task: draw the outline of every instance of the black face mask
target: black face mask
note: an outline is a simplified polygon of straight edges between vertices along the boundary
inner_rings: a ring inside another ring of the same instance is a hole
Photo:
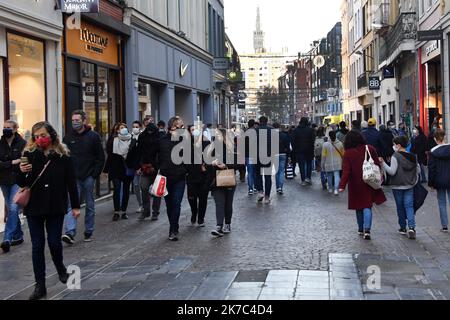
[[[14,134],[12,129],[6,128],[4,129],[3,130],[3,136],[8,139],[9,138],[13,137]]]

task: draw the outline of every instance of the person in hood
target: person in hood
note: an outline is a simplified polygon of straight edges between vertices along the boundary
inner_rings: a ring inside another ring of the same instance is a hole
[[[445,131],[437,128],[434,135],[437,146],[432,149],[431,152],[429,162],[429,185],[432,189],[437,190],[437,194],[439,206],[441,223],[443,232],[448,232],[447,198],[447,194],[450,202],[450,144],[445,144]]]
[[[80,200],[84,198],[86,203],[85,214],[85,221],[84,242],[91,242],[95,228],[95,214],[96,216],[94,193],[95,182],[101,175],[105,162],[105,156],[100,135],[94,131],[86,124],[87,120],[86,113],[81,110],[77,110],[72,113],[72,131],[64,137],[63,142],[68,148],[72,159],[75,164],[75,176],[77,183],[77,187]],[[62,237],[62,241],[70,245],[74,244],[76,233],[77,235],[77,219],[75,219],[70,209],[66,217],[65,226],[65,233]]]
[[[406,235],[412,240],[416,239],[416,226],[414,204],[414,186],[418,183],[420,175],[420,165],[417,159],[416,155],[407,152],[406,149],[409,143],[409,139],[405,136],[399,136],[394,138],[393,143],[394,144],[393,149],[395,151],[391,159],[391,164],[390,166],[383,161],[383,168],[391,178],[390,181],[397,208],[398,220],[400,226],[399,233]],[[406,229],[408,223],[409,230]]]
[[[425,171],[428,164],[428,159],[427,154],[429,150],[428,144],[428,140],[424,133],[422,128],[420,126],[416,126],[413,131],[413,137],[411,143],[411,152],[417,155],[418,159],[421,169],[421,183],[427,183],[426,173]]]
[[[158,220],[160,212],[161,198],[152,197],[149,192],[150,187],[154,182],[157,176],[158,170],[158,166],[156,153],[158,141],[164,134],[160,132],[157,126],[153,123],[149,123],[144,131],[140,134],[138,142],[139,164],[138,174],[140,177],[140,186],[142,197],[142,201],[143,211],[137,219],[141,221],[151,217],[152,222]]]
[[[21,226],[21,222],[19,218],[19,206],[12,201],[19,190],[19,187],[16,182],[21,156],[27,142],[19,135],[17,122],[8,119],[3,126],[3,134],[0,140],[0,185],[5,201],[8,212],[8,217],[6,223],[4,234],[4,239],[1,245],[1,247],[4,253],[8,253],[10,251],[10,247],[19,245],[23,243],[23,232]]]
[[[347,129],[347,125],[345,121],[341,121],[339,125],[339,129],[337,133],[337,139],[343,144],[344,144],[346,135],[348,134],[349,130]]]
[[[113,194],[114,208],[113,221],[118,221],[121,217],[124,221],[128,219],[127,211],[130,191],[130,186],[134,177],[134,171],[132,176],[127,168],[126,161],[130,148],[132,140],[132,135],[128,130],[127,125],[123,123],[119,123],[114,126],[113,134],[107,142],[107,153],[108,155],[107,164],[104,171],[108,173],[109,180],[113,182],[114,190]]]

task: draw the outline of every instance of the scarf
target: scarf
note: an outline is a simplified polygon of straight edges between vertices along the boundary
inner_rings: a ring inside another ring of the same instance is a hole
[[[113,153],[116,154],[120,155],[125,159],[127,156],[131,142],[132,135],[130,134],[124,136],[119,134],[117,138],[114,139],[113,146]]]

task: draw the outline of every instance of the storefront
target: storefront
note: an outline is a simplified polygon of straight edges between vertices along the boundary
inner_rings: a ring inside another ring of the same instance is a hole
[[[27,139],[31,136],[31,128],[36,122],[47,120],[60,132],[62,124],[61,117],[61,85],[62,81],[60,69],[60,59],[56,59],[61,55],[61,39],[63,31],[61,12],[55,10],[53,1],[0,1],[0,130],[4,121],[8,119],[12,119],[18,122],[20,135]],[[4,210],[3,197],[0,195],[0,233],[2,230]]]
[[[102,137],[104,148],[115,123],[125,121],[125,114],[123,100],[123,49],[122,44],[126,40],[126,36],[114,30],[95,24],[94,21],[82,18],[80,29],[65,28],[64,49],[64,78],[65,82],[64,99],[64,131],[71,131],[71,115],[74,110],[81,109],[86,112],[88,124]],[[107,195],[110,191],[106,175],[102,175],[97,190],[97,196]]]
[[[166,122],[175,115],[182,117],[186,124],[191,124],[199,118],[206,123],[213,123],[213,98],[211,98],[212,82],[212,57],[207,53],[189,44],[185,41],[182,43],[172,37],[157,31],[150,25],[144,29],[142,25],[143,21],[136,22],[133,17],[131,21],[132,34],[126,46],[126,97],[127,101],[126,118],[128,123],[137,120],[141,120],[147,115],[151,115],[157,120],[162,120]]]
[[[428,42],[419,49],[420,61],[420,113],[420,124],[424,129],[426,133],[430,132],[434,125],[437,125],[442,128],[444,124],[443,118],[442,89],[443,91],[442,76],[442,71],[440,49],[441,42],[439,40]]]

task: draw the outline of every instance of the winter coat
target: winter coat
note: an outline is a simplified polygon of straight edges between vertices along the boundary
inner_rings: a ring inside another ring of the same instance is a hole
[[[89,177],[92,177],[97,180],[101,174],[105,164],[105,156],[100,135],[87,126],[85,126],[85,130],[81,134],[75,131],[65,136],[63,140],[64,144],[66,144],[70,151],[70,155],[75,165],[75,177],[80,180],[84,180]]]
[[[284,131],[280,131],[279,134],[279,154],[284,154],[289,155],[290,151],[291,151],[290,148],[291,143],[289,135],[285,132]]]
[[[218,171],[222,170],[216,167],[211,165],[207,165],[206,167],[207,171],[207,184],[209,187],[210,191],[214,191],[220,189],[235,189],[235,187],[217,187],[216,183],[216,179],[217,171]],[[238,163],[237,154],[234,152],[231,153],[228,149],[227,151],[226,145],[224,143],[222,153],[226,160],[227,159],[234,159],[233,163],[227,163],[227,169],[235,169],[238,167],[237,164]],[[222,162],[223,162],[223,159],[219,159],[219,158],[213,151],[212,157],[213,161],[217,159],[218,160]]]
[[[420,172],[420,166],[415,155],[411,153],[405,152],[395,152],[391,160],[391,164],[389,167],[385,162],[383,165],[384,169],[391,177],[389,183],[392,189],[397,190],[408,190],[414,187],[417,183],[419,178]]]
[[[320,158],[322,155],[323,147],[324,143],[328,140],[327,137],[323,136],[321,137],[316,137],[315,141],[314,152],[314,156]]]
[[[362,133],[365,139],[367,144],[371,145],[376,148],[377,153],[381,156],[383,155],[383,150],[381,142],[380,135],[379,131],[375,128],[374,127],[370,127],[365,130],[364,129]]]
[[[427,137],[422,133],[416,137],[412,139],[411,144],[411,152],[417,155],[417,156],[419,163],[426,166],[428,164],[427,153],[429,150]]]
[[[294,149],[297,155],[303,155],[312,160],[314,157],[314,151],[316,134],[313,128],[304,125],[300,125],[295,131],[294,136]]]
[[[19,171],[19,165],[12,165],[12,161],[16,160],[21,158],[23,151],[26,145],[26,141],[17,133],[12,141],[11,147],[7,142],[5,137],[0,138],[0,185],[12,185],[16,183],[17,175]]]
[[[335,142],[327,141],[329,142],[324,143],[322,150],[321,161],[321,167],[322,171],[327,172],[341,171],[342,169],[343,157],[345,153],[344,147],[341,141],[336,140]]]
[[[175,183],[181,181],[186,180],[187,169],[185,163],[178,164],[174,164],[172,160],[172,151],[178,144],[183,143],[181,136],[179,141],[172,141],[172,133],[167,133],[160,139],[157,148],[157,152],[158,162],[160,166],[160,171],[161,175],[165,176],[169,180]],[[181,149],[180,158],[183,154],[183,151]]]
[[[145,165],[152,165],[155,170],[155,176],[156,176],[159,166],[157,158],[157,153],[159,141],[164,135],[164,133],[161,133],[158,129],[154,124],[150,124],[139,136],[138,142],[139,164],[140,166]]]
[[[252,158],[254,162],[257,157],[257,148],[254,148],[254,150],[251,150],[251,148],[256,147],[257,141],[257,132],[255,128],[249,128],[245,133],[245,155],[246,159]],[[256,154],[251,154],[254,153]]]
[[[363,181],[362,176],[362,168],[366,152],[366,148],[364,144],[359,146],[345,151],[343,163],[343,173],[339,188],[344,190],[348,184],[348,204],[349,210],[361,210],[369,208],[372,208],[374,203],[379,205],[385,202],[386,198],[382,190],[375,190]],[[376,165],[380,166],[380,163],[378,159],[378,155],[374,147],[369,145],[369,150]]]
[[[110,181],[117,179],[122,180],[127,179],[127,170],[126,159],[122,156],[118,154],[113,153],[114,140],[120,138],[111,136],[107,143],[107,154],[108,156],[105,167],[104,172],[109,174],[108,175]],[[131,139],[130,144],[131,146]]]
[[[257,165],[264,168],[268,168],[272,166],[273,162],[267,163],[261,159],[261,156],[273,159],[276,154],[271,154],[272,149],[272,131],[275,130],[273,127],[265,125],[267,126],[261,126],[256,129],[257,135],[257,152],[258,157],[257,161]],[[266,151],[260,151],[262,147],[266,148]],[[264,146],[263,144],[263,138],[266,139]],[[277,142],[275,141],[273,143]]]
[[[438,189],[450,189],[450,143],[445,145],[439,145],[431,150],[429,162],[429,186]]]
[[[27,174],[20,172],[17,178],[18,185],[21,187],[30,187],[34,182],[48,161],[52,160],[44,173],[31,190],[31,197],[29,203],[24,209],[25,216],[62,216],[66,215],[68,206],[68,199],[70,198],[71,207],[75,209],[80,209],[79,198],[75,175],[74,165],[71,158],[67,156],[61,156],[55,153],[51,153],[47,156],[41,151],[37,150],[33,152],[25,151],[24,156],[28,158],[33,167],[31,172]]]
[[[203,171],[203,168],[206,169],[203,159],[203,152],[210,143],[209,141],[202,141],[202,145],[200,150],[200,147],[194,146],[194,137],[191,140],[191,163],[186,165],[187,173],[187,184],[193,184],[202,183],[206,185],[207,181],[207,171]],[[197,163],[201,162],[201,164]]]
[[[385,159],[392,157],[394,153],[393,146],[393,142],[394,136],[391,130],[387,129],[385,129],[379,131],[380,141],[381,147],[381,151],[379,155]]]

